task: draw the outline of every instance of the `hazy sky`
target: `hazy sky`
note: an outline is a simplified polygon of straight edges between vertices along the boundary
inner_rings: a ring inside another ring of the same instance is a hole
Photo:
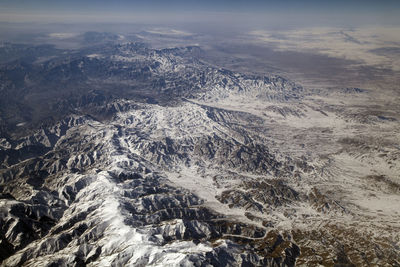
[[[0,21],[16,22],[39,21],[72,21],[137,22],[141,20],[147,20],[146,22],[153,20],[206,20],[222,18],[234,20],[256,20],[269,19],[274,20],[278,19],[302,23],[342,22],[360,24],[400,24],[400,0],[307,0],[303,1],[297,0],[141,0],[63,0],[0,0]]]

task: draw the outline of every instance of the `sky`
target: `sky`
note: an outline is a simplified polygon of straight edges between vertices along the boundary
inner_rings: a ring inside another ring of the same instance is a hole
[[[70,0],[66,1],[54,0],[0,0],[0,22],[24,22],[37,21],[52,22],[65,21],[120,22],[127,22],[175,20],[181,20],[206,21],[222,19],[226,21],[266,20],[285,20],[294,23],[319,23],[338,22],[366,24],[400,24],[400,0],[307,0],[303,1],[297,0],[140,0]]]

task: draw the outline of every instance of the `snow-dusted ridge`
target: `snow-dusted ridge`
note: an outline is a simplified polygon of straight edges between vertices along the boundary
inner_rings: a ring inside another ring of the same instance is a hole
[[[153,50],[136,44],[124,44],[111,48],[100,55],[96,50],[86,55],[95,55],[75,62],[83,73],[89,72],[91,64],[110,64],[114,72],[105,72],[107,82],[114,82],[119,79],[124,82],[155,80],[160,87],[149,88],[156,100],[161,95],[159,103],[145,103],[135,100],[118,99],[107,102],[89,102],[97,112],[110,114],[104,119],[75,115],[19,140],[1,139],[1,205],[0,214],[2,266],[72,266],[273,266],[354,264],[362,266],[372,263],[379,265],[399,263],[399,215],[395,205],[400,199],[398,148],[400,116],[380,114],[379,106],[394,111],[398,106],[376,97],[372,92],[342,91],[316,95],[281,77],[260,77],[246,75],[212,67],[190,55],[194,47],[159,50]],[[367,103],[373,100],[375,105],[372,113]],[[175,101],[163,101],[166,94]],[[96,72],[90,79],[102,77]],[[78,106],[77,111],[85,110],[85,106]]]

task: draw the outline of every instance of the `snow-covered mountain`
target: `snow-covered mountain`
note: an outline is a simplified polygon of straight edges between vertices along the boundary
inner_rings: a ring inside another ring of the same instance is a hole
[[[235,72],[213,66],[196,56],[204,51],[197,47],[189,47],[155,50],[137,42],[88,48],[39,62],[9,64],[1,70],[2,93],[10,97],[10,93],[26,94],[39,104],[45,98],[48,106],[31,105],[32,117],[42,118],[43,110],[56,114],[38,129],[28,134],[5,134],[0,140],[0,239],[2,266],[292,266],[296,264],[334,266],[399,265],[400,199],[400,162],[398,102],[381,94],[356,88],[310,91],[282,77],[271,75],[263,77]],[[3,119],[6,126],[13,120]],[[20,80],[14,77],[25,77],[22,85]]]

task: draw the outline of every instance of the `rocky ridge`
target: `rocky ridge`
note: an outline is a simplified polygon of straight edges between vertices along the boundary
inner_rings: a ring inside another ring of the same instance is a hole
[[[398,137],[384,136],[384,143],[376,139],[375,131],[398,129],[397,116],[390,120],[361,120],[330,99],[339,97],[334,91],[324,97],[315,95],[279,76],[262,77],[247,75],[213,67],[193,56],[198,47],[154,50],[136,42],[93,49],[42,63],[43,75],[37,78],[28,77],[28,90],[36,91],[36,84],[61,83],[67,92],[72,86],[98,88],[53,104],[54,108],[68,108],[74,113],[51,125],[44,125],[32,134],[19,138],[2,137],[0,144],[1,239],[0,248],[3,266],[71,266],[161,265],[214,266],[292,266],[296,263],[333,265],[399,264],[397,214],[388,209],[377,211],[360,203],[367,194],[378,201],[399,199],[396,172],[400,166],[394,157],[399,153],[392,148]],[[351,139],[360,134],[359,129],[369,129],[373,140],[384,150],[378,157],[368,139],[356,142]],[[342,101],[370,98],[365,91],[352,90],[343,96]],[[383,183],[394,190],[376,189],[370,183]],[[109,91],[108,85],[125,89]],[[382,223],[376,212],[382,214],[386,221]],[[371,176],[376,171],[385,176]]]

